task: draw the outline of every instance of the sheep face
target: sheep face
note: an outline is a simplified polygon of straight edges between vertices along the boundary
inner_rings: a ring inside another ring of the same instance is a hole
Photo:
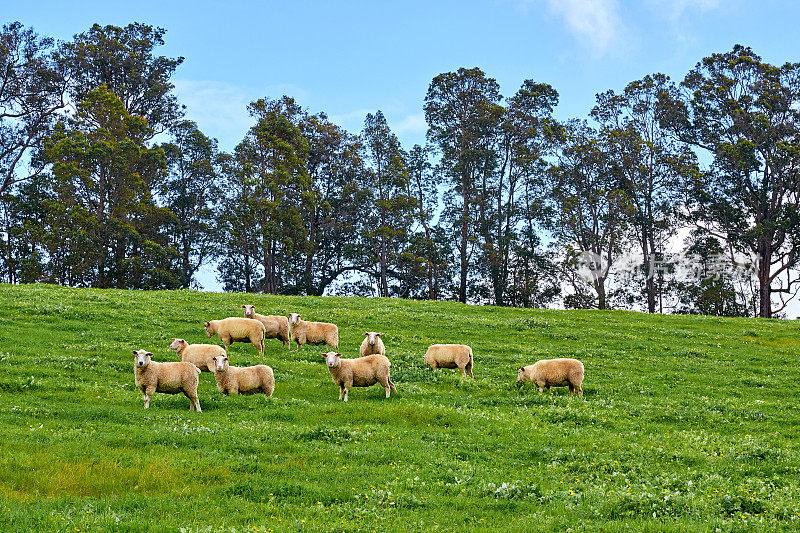
[[[289,315],[290,321],[289,319],[290,324],[295,325],[299,323],[301,316],[301,315],[294,313],[290,313]]]
[[[153,354],[144,350],[136,350],[132,351],[135,357],[135,366],[140,367],[146,367],[149,363]]]
[[[205,322],[204,327],[208,338],[211,338],[214,334],[213,328],[211,326],[210,322]]]
[[[169,346],[169,349],[177,350],[181,348],[188,343],[183,339],[178,338],[174,338],[173,337],[172,342]]]
[[[326,358],[326,363],[329,368],[334,368],[339,365],[341,354],[334,352],[330,352],[321,354]]]
[[[517,382],[521,382],[524,381],[525,369],[520,367],[518,371]]]
[[[229,363],[229,358],[226,356],[220,356],[222,355],[213,357],[216,370],[219,372],[223,372],[227,370]]]
[[[242,305],[242,307],[245,311],[244,312],[244,316],[248,318],[254,318],[255,312],[254,306],[252,305]]]
[[[380,333],[372,332],[369,332],[365,333],[366,338],[367,337],[369,345],[375,346],[377,339],[381,335]]]

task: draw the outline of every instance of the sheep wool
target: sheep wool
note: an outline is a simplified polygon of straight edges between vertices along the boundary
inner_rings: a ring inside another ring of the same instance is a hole
[[[244,312],[244,316],[247,318],[258,320],[265,326],[265,339],[271,339],[275,338],[280,340],[286,348],[290,349],[291,345],[289,331],[289,324],[288,320],[285,316],[273,315],[263,315],[256,313],[254,305],[242,305]]]
[[[576,359],[564,358],[541,360],[531,365],[519,368],[517,382],[529,381],[534,382],[538,387],[540,393],[546,388],[549,392],[551,387],[569,386],[569,395],[577,391],[579,395],[583,396],[581,385],[584,377],[584,364]]]
[[[136,387],[143,392],[144,408],[149,408],[150,398],[157,392],[169,394],[183,393],[190,401],[189,410],[202,411],[197,394],[197,388],[199,380],[200,369],[192,363],[186,362],[166,362],[160,363],[151,360],[153,354],[145,350],[133,350],[135,383]]]
[[[463,378],[467,375],[474,378],[473,373],[474,359],[471,347],[459,344],[434,344],[429,347],[424,357],[424,362],[434,370],[438,368],[458,368]]]
[[[225,349],[217,345],[205,344],[189,344],[184,339],[174,338],[168,348],[176,351],[181,361],[192,363],[202,371],[213,372],[213,358],[218,355],[226,355]]]
[[[237,367],[229,365],[229,358],[224,355],[219,355],[214,358],[215,377],[218,390],[225,395],[235,395],[240,394],[247,395],[259,393],[263,393],[267,396],[271,396],[274,390],[274,376],[272,368],[266,365],[259,365],[247,367]]]
[[[365,333],[365,338],[362,342],[360,348],[360,356],[364,356],[374,354],[385,355],[385,347],[381,337],[381,333],[371,332]]]
[[[395,385],[390,378],[390,362],[386,356],[377,354],[353,359],[342,359],[340,353],[328,352],[321,355],[326,358],[326,363],[333,380],[340,388],[339,400],[344,396],[344,401],[348,402],[349,389],[353,387],[367,387],[379,382],[386,392],[386,398],[390,398],[390,391],[396,391]]]
[[[337,348],[339,340],[338,332],[338,328],[335,324],[319,322],[309,322],[301,320],[301,315],[294,313],[290,313],[291,338],[291,342],[296,342],[298,347],[303,344],[310,344],[315,345],[322,344],[326,344],[333,348]]]
[[[204,323],[206,334],[210,339],[215,333],[219,336],[225,346],[226,352],[229,348],[231,343],[236,342],[251,342],[258,352],[260,356],[263,356],[265,329],[264,325],[260,321],[253,319],[238,317],[231,317],[221,320],[212,320]]]

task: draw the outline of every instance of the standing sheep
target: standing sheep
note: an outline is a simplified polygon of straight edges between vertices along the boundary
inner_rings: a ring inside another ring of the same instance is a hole
[[[214,359],[215,376],[218,390],[226,395],[234,395],[241,394],[248,395],[262,392],[267,396],[271,396],[274,389],[274,375],[271,367],[264,365],[259,365],[247,367],[241,367],[229,366],[229,358],[224,355],[217,355]]]
[[[365,338],[362,342],[360,348],[360,356],[364,356],[374,354],[385,355],[385,347],[380,337],[381,333],[371,332],[365,333]]]
[[[291,345],[289,333],[289,322],[285,316],[271,315],[262,315],[255,312],[255,306],[251,305],[242,305],[245,317],[258,320],[264,324],[265,328],[265,339],[269,339],[276,338],[282,341],[283,346],[290,349]]]
[[[531,365],[519,368],[517,382],[532,381],[537,385],[540,393],[546,388],[549,392],[551,387],[569,386],[569,394],[573,394],[577,389],[578,395],[583,396],[581,385],[584,375],[584,365],[576,359],[564,358],[541,360]]]
[[[339,400],[344,394],[344,401],[348,402],[348,395],[350,387],[367,387],[379,383],[383,386],[386,392],[386,398],[390,398],[390,391],[396,391],[395,385],[390,379],[390,362],[386,356],[377,354],[353,359],[341,359],[341,353],[329,352],[321,355],[326,358],[328,369],[335,383],[339,385],[340,389]]]
[[[218,334],[225,346],[225,350],[228,350],[232,342],[251,342],[256,348],[260,356],[263,356],[265,329],[264,325],[258,320],[238,317],[231,317],[221,320],[212,320],[204,323],[206,334],[210,339],[214,334]]]
[[[197,391],[200,369],[192,363],[186,362],[169,362],[159,363],[151,360],[153,354],[144,350],[134,350],[135,361],[134,366],[135,386],[143,392],[144,408],[149,408],[150,397],[157,392],[169,394],[176,394],[182,392],[190,401],[189,410],[201,411]]]
[[[177,338],[173,338],[169,348],[175,350],[181,361],[192,363],[202,371],[213,372],[213,358],[218,355],[226,355],[226,350],[217,345],[205,344],[189,344],[183,339]]]
[[[333,348],[337,348],[339,340],[338,333],[338,328],[335,324],[319,322],[309,322],[301,320],[301,315],[294,313],[290,313],[291,337],[291,342],[296,342],[298,347],[302,344],[310,344],[314,345],[321,344],[327,344]]]
[[[434,344],[429,347],[424,357],[424,362],[434,370],[438,368],[458,368],[464,378],[468,374],[473,378],[473,353],[471,348],[467,345],[455,344]]]

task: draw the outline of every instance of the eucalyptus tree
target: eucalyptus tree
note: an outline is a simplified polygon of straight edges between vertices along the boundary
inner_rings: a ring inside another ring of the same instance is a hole
[[[458,301],[466,302],[471,262],[474,245],[477,240],[475,229],[480,215],[479,210],[482,205],[479,187],[496,170],[497,154],[495,148],[497,130],[503,111],[500,105],[501,97],[496,80],[489,78],[478,68],[469,69],[461,68],[457,71],[440,74],[433,78],[426,95],[424,108],[428,129],[427,136],[430,143],[437,148],[441,156],[439,168],[449,184],[449,189],[445,197],[446,206],[445,213],[453,228],[457,246],[459,278]]]
[[[800,278],[796,271],[800,238],[800,63],[786,63],[778,67],[765,62],[748,47],[737,45],[730,52],[713,54],[699,62],[681,83],[687,92],[679,99],[673,99],[669,112],[664,118],[683,141],[711,154],[713,162],[707,172],[697,173],[690,182],[690,213],[693,221],[710,234],[723,239],[733,262],[737,253],[753,257],[759,283],[759,316],[768,317],[783,309],[800,287]],[[780,296],[780,303],[773,302],[773,295]]]
[[[168,173],[163,188],[163,198],[167,206],[177,219],[172,233],[181,257],[181,285],[186,288],[198,285],[194,277],[199,268],[213,256],[217,241],[214,231],[214,222],[217,206],[222,196],[220,185],[221,174],[219,153],[216,140],[203,135],[194,122],[184,120],[174,124],[171,129],[173,140],[163,146],[166,156]]]
[[[375,192],[369,205],[364,208],[363,215],[367,221],[365,238],[368,244],[364,252],[369,253],[374,251],[377,261],[376,277],[380,296],[385,297],[389,296],[389,276],[397,278],[402,276],[397,267],[398,259],[407,245],[409,227],[411,226],[414,206],[414,198],[408,194],[409,177],[405,164],[404,156],[399,141],[388,125],[383,113],[379,110],[374,114],[367,114],[362,135],[370,165],[367,185]]]
[[[79,102],[85,99],[87,94],[103,85],[119,98],[129,114],[147,119],[151,137],[167,130],[172,123],[182,116],[183,111],[172,91],[174,87],[170,79],[176,69],[183,61],[183,57],[171,58],[155,54],[155,49],[164,44],[165,29],[135,22],[123,27],[94,24],[88,31],[74,36],[73,40],[62,44],[56,54],[56,58],[69,75],[72,101]]]
[[[626,196],[626,213],[629,225],[642,257],[642,270],[647,311],[652,313],[656,312],[659,293],[655,266],[664,260],[663,251],[667,240],[673,236],[679,224],[682,204],[681,183],[694,167],[695,155],[666,128],[661,125],[665,115],[668,101],[676,95],[677,89],[664,74],[654,74],[628,84],[619,95],[611,90],[596,96],[597,104],[590,113],[600,124],[602,133],[620,169],[621,186]]]
[[[548,222],[549,229],[562,246],[567,260],[576,268],[575,258],[583,256],[596,296],[597,307],[603,309],[608,307],[607,281],[610,270],[620,253],[625,227],[624,213],[626,196],[620,186],[619,170],[603,137],[595,130],[582,121],[573,120],[565,125],[565,140],[558,156],[557,164],[552,167],[550,194],[554,215]]]

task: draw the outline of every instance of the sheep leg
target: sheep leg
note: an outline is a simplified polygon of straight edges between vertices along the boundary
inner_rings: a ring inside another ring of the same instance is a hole
[[[574,395],[575,389],[573,385],[573,384],[570,383],[569,386],[569,395]]]
[[[149,408],[150,396],[145,393],[143,397],[144,401],[144,407],[145,409]]]
[[[467,376],[465,371],[464,368],[460,367],[459,370],[462,376],[462,378],[466,378]]]
[[[150,398],[154,395],[156,391],[155,386],[151,386],[153,387],[148,387],[144,392],[144,408],[149,408]]]
[[[230,337],[226,337],[221,339],[225,347],[226,352],[228,351],[231,343],[231,339]]]
[[[345,388],[344,391],[344,402],[347,402],[348,400],[349,388]]]
[[[388,380],[389,385],[391,389],[391,390],[396,392],[397,390],[395,385],[389,378]]]
[[[251,342],[253,346],[254,346],[261,357],[263,357],[263,349],[262,344],[255,340],[252,340]]]
[[[339,398],[337,399],[342,400],[343,395],[344,391],[344,387],[341,385],[340,384],[340,389]]]
[[[577,388],[576,389],[579,395],[579,396],[583,397],[583,393],[582,389],[579,385],[575,387]]]
[[[190,400],[189,411],[195,410],[201,412],[199,400],[197,394],[192,394],[185,392],[186,397]]]
[[[386,398],[389,398],[391,389],[389,385],[389,381],[387,377],[381,377],[383,378],[379,378],[379,381],[381,385],[382,385],[386,392]]]

